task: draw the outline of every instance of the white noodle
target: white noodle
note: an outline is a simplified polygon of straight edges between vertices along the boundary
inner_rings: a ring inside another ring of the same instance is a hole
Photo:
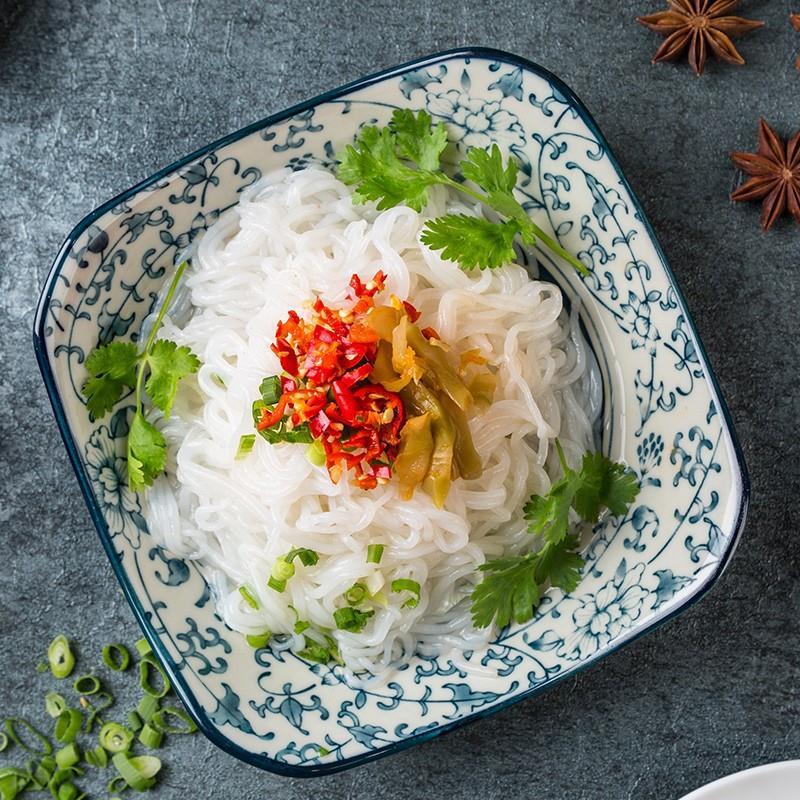
[[[165,322],[163,335],[191,347],[203,362],[198,374],[181,388],[171,418],[160,423],[169,444],[168,472],[148,493],[146,515],[155,539],[174,554],[195,560],[213,591],[219,614],[230,627],[241,632],[288,634],[275,646],[302,649],[305,637],[292,633],[297,617],[328,629],[343,592],[358,580],[387,598],[361,633],[333,632],[347,668],[354,673],[368,672],[385,679],[393,663],[414,653],[455,653],[483,645],[493,632],[471,628],[468,597],[477,579],[475,568],[487,559],[536,546],[523,521],[522,507],[529,494],[547,492],[555,469],[552,442],[557,435],[573,459],[590,448],[600,405],[600,383],[594,359],[581,334],[576,313],[566,314],[562,293],[554,284],[533,279],[515,263],[493,270],[466,272],[418,243],[425,218],[451,211],[477,215],[439,186],[423,216],[404,206],[381,212],[352,204],[352,191],[327,171],[311,167],[295,172],[283,170],[264,177],[209,229],[193,256],[190,271]],[[258,437],[251,456],[235,460],[240,435],[252,433],[251,405],[263,377],[280,371],[270,347],[276,325],[292,309],[304,309],[317,294],[332,305],[345,303],[352,273],[367,280],[380,268],[387,274],[387,291],[411,300],[422,313],[421,326],[432,325],[456,352],[478,347],[497,371],[498,387],[492,407],[469,420],[475,444],[485,466],[481,479],[455,481],[441,510],[419,489],[410,502],[400,500],[394,482],[365,492],[346,480],[333,484],[324,468],[312,466],[305,456],[306,445],[271,445]],[[298,568],[283,594],[266,587],[272,563],[292,547],[308,547],[321,554],[317,566]],[[401,608],[408,596],[388,590],[395,578],[412,578],[423,586],[418,607]],[[366,553],[371,542],[386,545],[380,565],[366,563]],[[260,610],[250,609],[237,590],[244,583],[258,596]]]

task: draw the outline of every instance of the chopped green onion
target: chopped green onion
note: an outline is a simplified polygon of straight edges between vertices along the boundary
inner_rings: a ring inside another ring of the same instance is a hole
[[[397,579],[392,581],[391,586],[391,591],[397,593],[404,591],[408,591],[413,593],[415,597],[410,598],[403,603],[402,607],[414,608],[418,605],[421,588],[419,582],[409,579]]]
[[[321,467],[326,464],[326,454],[321,440],[316,439],[306,448],[306,458],[313,466]]]
[[[305,566],[312,566],[317,564],[319,560],[319,556],[315,551],[308,548],[293,548],[284,556],[285,562],[291,562],[295,557],[299,557],[301,563]]]
[[[324,757],[330,754],[331,751],[328,748],[321,746],[318,749],[318,753],[320,757]]]
[[[0,732],[0,752],[4,751],[8,746],[9,739],[7,734],[4,732]]]
[[[255,444],[256,436],[255,434],[247,434],[240,437],[238,448],[235,458],[238,460],[245,458],[253,449]]]
[[[310,627],[310,622],[303,620],[298,619],[294,625],[294,632],[298,634],[302,633]]]
[[[368,546],[366,562],[370,563],[380,563],[385,547],[383,544],[371,544]]]
[[[45,697],[45,708],[47,713],[53,718],[57,718],[67,706],[66,702],[62,695],[55,692],[48,692]]]
[[[92,750],[85,752],[84,757],[87,763],[92,766],[98,768],[105,768],[108,763],[108,753],[102,746],[98,745]]]
[[[30,783],[27,788],[32,791],[42,791],[47,788],[55,766],[54,759],[52,769],[44,765],[43,760],[37,764],[35,760],[31,759],[26,765],[26,773]]]
[[[139,664],[140,685],[144,692],[154,697],[160,698],[165,696],[170,690],[171,686],[168,678],[160,665],[154,661],[148,660],[143,660]],[[159,676],[162,684],[160,688],[154,685],[151,680],[156,674]]]
[[[245,636],[247,644],[256,649],[266,647],[271,638],[271,631],[266,631],[261,634],[249,634]]]
[[[78,694],[85,695],[92,695],[99,692],[101,685],[99,680],[97,677],[90,675],[84,675],[76,679],[73,684],[73,688]]]
[[[145,724],[140,731],[138,739],[145,747],[152,749],[158,749],[161,745],[163,738],[163,733],[159,730],[156,729],[149,724]]]
[[[48,738],[23,718],[7,718],[4,723],[7,733],[9,739],[29,753],[40,756],[45,755],[49,755],[52,751],[52,746]],[[38,740],[41,744],[41,748],[37,748],[22,739],[17,729],[17,726],[25,730],[29,736]]]
[[[56,770],[57,766],[55,759],[52,755],[47,755],[39,759],[40,766],[45,770],[51,773]]]
[[[47,652],[50,669],[54,677],[58,679],[62,679],[68,677],[71,673],[75,664],[75,657],[71,650],[69,642],[63,634],[55,637],[49,646]]]
[[[135,648],[138,654],[142,657],[144,657],[152,653],[152,649],[148,641],[144,638],[140,638],[135,644]]]
[[[277,376],[269,376],[262,381],[259,387],[261,398],[264,404],[271,405],[278,402],[282,394],[281,379]]]
[[[312,662],[323,664],[327,664],[331,659],[331,654],[328,649],[321,645],[315,643],[307,644],[306,648],[298,652],[298,656]]]
[[[188,714],[183,709],[170,706],[161,709],[153,716],[152,723],[153,728],[164,733],[173,734],[189,734],[193,733],[197,730],[197,726]],[[174,717],[182,722],[182,725],[170,724],[167,720],[168,716]]]
[[[254,593],[246,586],[243,585],[239,587],[239,592],[244,599],[250,607],[257,610],[261,607],[258,600]]]
[[[57,800],[79,800],[85,796],[80,793],[80,791],[74,783],[67,781],[59,785],[57,793]]]
[[[120,793],[128,789],[128,784],[121,775],[117,775],[108,783],[107,787],[108,793]]]
[[[136,711],[130,711],[128,715],[128,726],[132,731],[137,732],[142,728],[144,723],[139,715]]]
[[[107,667],[115,671],[125,671],[130,664],[131,658],[130,652],[124,645],[117,643],[112,643],[104,647],[102,651],[102,658]]]
[[[129,729],[115,722],[109,722],[104,724],[99,733],[99,744],[106,750],[112,753],[117,753],[127,751],[132,743],[134,736],[133,732]]]
[[[61,742],[68,743],[73,742],[81,728],[83,720],[80,710],[69,708],[65,708],[58,717],[55,724],[54,733],[57,740]]]
[[[348,606],[336,610],[333,615],[337,628],[351,632],[360,632],[365,626],[368,619],[374,615],[374,611],[370,610],[365,612]]]
[[[92,709],[87,718],[84,729],[88,734],[92,731],[96,721],[102,722],[100,716],[100,712],[104,711],[114,704],[114,698],[107,692],[102,691],[93,696],[95,701],[101,701],[100,705],[94,705],[85,698],[80,699],[86,703],[86,706]]]
[[[137,707],[136,712],[143,723],[149,722],[153,716],[160,708],[160,703],[158,698],[148,695],[146,695],[141,698]]]
[[[161,768],[161,760],[154,756],[139,756],[131,757],[126,753],[119,752],[113,756],[112,762],[129,787],[137,791],[143,791],[152,787],[156,781],[155,777]]]
[[[55,752],[55,760],[58,767],[62,769],[73,766],[79,762],[81,758],[80,750],[76,744],[73,742]]]
[[[295,574],[295,569],[294,565],[283,557],[280,557],[274,562],[268,582],[268,586],[276,591],[281,592],[285,590],[287,580]]]
[[[366,586],[362,583],[357,583],[344,592],[343,596],[346,602],[351,606],[355,606],[359,604],[368,597],[368,591]]]
[[[0,797],[3,800],[13,800],[23,791],[29,782],[29,778],[27,774],[21,770],[16,768],[2,768],[0,771]]]

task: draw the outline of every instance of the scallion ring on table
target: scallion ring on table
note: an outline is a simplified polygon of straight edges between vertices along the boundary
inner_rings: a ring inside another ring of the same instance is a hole
[[[65,743],[69,743],[74,741],[81,727],[83,720],[80,710],[69,708],[65,708],[56,720],[54,731],[55,738],[59,741]]]
[[[159,699],[150,695],[146,695],[141,698],[137,707],[136,712],[140,719],[141,724],[149,722],[155,713],[159,710],[160,706]]]
[[[48,738],[27,721],[21,718],[12,717],[5,720],[5,726],[8,738],[15,743],[31,754],[40,756],[52,754],[52,746]],[[23,729],[33,738],[38,740],[41,744],[41,748],[38,749],[22,739],[18,729]]]
[[[55,763],[51,769],[49,764],[45,765],[43,760],[38,762],[34,759],[30,759],[26,765],[26,773],[30,782],[27,788],[32,791],[42,791],[46,789],[53,772],[55,769]]]
[[[139,664],[140,685],[143,691],[149,695],[158,698],[164,697],[171,690],[171,685],[166,674],[160,665],[153,660],[147,659],[143,659]],[[152,679],[156,673],[160,676],[162,684],[160,688],[153,684]]]
[[[144,657],[149,655],[152,653],[152,649],[149,644],[145,638],[140,638],[135,644],[135,648],[140,657]]]
[[[4,732],[0,731],[0,752],[4,751],[7,748],[9,741],[8,735]]]
[[[147,723],[142,728],[139,734],[138,738],[142,745],[150,749],[157,749],[161,746],[163,739],[163,732]]]
[[[29,782],[29,777],[23,770],[11,767],[0,768],[0,796],[3,800],[16,798],[26,787]]]
[[[107,784],[107,791],[110,793],[121,793],[125,791],[129,788],[127,783],[121,775],[117,775]]]
[[[98,739],[101,746],[106,750],[112,753],[120,753],[128,750],[134,738],[133,732],[129,729],[116,722],[108,722],[103,725],[100,731]]]
[[[47,713],[55,720],[67,706],[66,700],[64,698],[61,694],[54,692],[48,692],[45,697],[45,708]]]
[[[152,720],[151,725],[158,730],[164,733],[171,734],[189,734],[195,732],[198,728],[187,712],[180,708],[172,706],[168,706],[161,709],[154,714]],[[184,724],[178,725],[168,722],[167,717],[172,717]]]
[[[112,763],[130,788],[136,791],[143,791],[152,787],[156,781],[155,777],[161,768],[161,760],[154,756],[136,756],[132,757],[125,753],[120,752],[115,754],[112,759]]]
[[[61,770],[75,765],[81,760],[81,751],[73,741],[60,749],[55,754],[55,760],[57,765]]]
[[[93,750],[85,751],[84,758],[87,763],[96,768],[105,768],[108,763],[108,753],[102,746],[98,745]]]
[[[53,639],[48,648],[47,652],[50,669],[54,677],[58,679],[62,679],[69,676],[74,668],[75,664],[75,659],[68,640],[62,633]]]
[[[131,662],[131,656],[129,650],[123,645],[119,643],[112,643],[105,646],[102,651],[102,657],[106,666],[115,671],[126,671]]]
[[[96,676],[90,675],[84,675],[75,679],[73,686],[74,691],[81,695],[92,695],[97,693],[100,691],[101,685],[100,681]]]
[[[114,702],[113,696],[107,692],[102,691],[93,696],[95,703],[100,700],[100,704],[91,704],[91,711],[87,718],[84,730],[89,734],[92,730],[96,721],[102,723],[103,719],[99,716],[101,712],[109,708]]]

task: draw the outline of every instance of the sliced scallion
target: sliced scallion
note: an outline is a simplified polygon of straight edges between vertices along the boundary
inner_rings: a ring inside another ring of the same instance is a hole
[[[248,644],[255,649],[266,647],[271,638],[271,632],[265,631],[264,633],[258,634],[249,634],[245,637]]]
[[[155,777],[161,768],[161,760],[154,756],[137,756],[131,757],[126,753],[119,752],[113,756],[112,762],[129,787],[137,791],[143,791],[152,787],[156,781]]]
[[[48,648],[47,652],[50,669],[54,677],[58,679],[62,679],[68,677],[74,668],[75,664],[75,657],[71,650],[68,640],[62,633],[53,639]]]
[[[69,781],[66,781],[59,785],[57,793],[57,800],[81,800],[85,795],[81,794],[77,786],[73,783]]]
[[[362,583],[356,583],[346,591],[343,596],[348,605],[355,606],[359,604],[368,597],[369,593],[366,586]]]
[[[382,558],[383,552],[386,547],[382,544],[370,544],[368,546],[366,562],[371,563],[380,563]]]
[[[57,765],[61,770],[75,765],[81,760],[81,754],[77,745],[73,742],[55,752],[55,760]]]
[[[247,434],[240,437],[235,459],[239,460],[244,458],[251,453],[255,445],[256,435],[254,434]]]
[[[90,675],[84,675],[77,678],[73,684],[73,688],[79,695],[93,695],[100,691],[101,686],[100,681],[97,677]]]
[[[32,759],[26,765],[26,773],[30,782],[27,788],[32,791],[42,791],[47,788],[55,766],[51,769],[40,761],[39,763]]]
[[[359,632],[365,627],[368,619],[374,615],[374,610],[362,611],[349,606],[335,610],[333,615],[336,626],[339,629],[354,633]]]
[[[271,405],[278,402],[282,394],[282,388],[279,376],[269,376],[262,381],[259,387],[259,391],[263,402],[267,405]]]
[[[93,696],[94,703],[91,703],[85,698],[81,696],[81,700],[86,702],[86,707],[92,708],[87,718],[84,730],[89,734],[93,729],[95,722],[102,722],[100,715],[101,712],[106,710],[114,703],[114,699],[110,693],[102,691]]]
[[[8,767],[0,769],[0,797],[3,800],[13,800],[28,786],[29,780],[27,773],[17,768]]]
[[[107,789],[110,794],[121,793],[128,789],[128,784],[121,775],[117,775],[107,784]]]
[[[8,735],[4,732],[0,732],[0,752],[4,751],[8,746],[9,740]]]
[[[288,563],[291,563],[295,557],[299,558],[301,562],[304,566],[312,566],[318,564],[319,556],[315,551],[308,548],[293,548],[284,556],[284,560]]]
[[[420,584],[416,581],[409,579],[397,579],[392,581],[391,586],[391,591],[395,593],[406,591],[410,592],[415,596],[406,600],[401,607],[415,608],[418,604],[421,590]]]
[[[254,609],[259,609],[260,605],[258,599],[249,587],[243,585],[239,587],[239,592],[249,606]]]
[[[139,733],[138,738],[142,745],[150,749],[157,749],[161,746],[163,738],[163,733],[159,730],[156,729],[149,724],[145,724]]]
[[[325,647],[316,643],[308,643],[307,639],[307,646],[302,650],[298,652],[298,656],[304,659],[315,663],[326,664],[331,660],[331,652]]]
[[[197,726],[188,714],[183,709],[170,706],[161,709],[154,714],[151,724],[153,728],[164,733],[173,734],[189,734],[193,733],[197,730]],[[169,722],[167,717],[173,717],[181,722],[181,725]]]
[[[117,643],[112,643],[105,646],[102,651],[102,657],[106,666],[115,671],[125,671],[131,663],[131,656],[129,650],[124,645]]]
[[[170,691],[171,687],[169,680],[161,666],[153,660],[145,659],[139,663],[140,686],[145,693],[154,697],[159,698],[163,697]],[[154,684],[152,679],[158,674],[160,686]]]
[[[159,699],[150,695],[146,695],[141,698],[137,707],[136,712],[143,723],[148,723],[159,709],[160,705]]]
[[[279,592],[285,591],[287,580],[294,576],[295,572],[294,564],[282,557],[278,557],[274,562],[268,582],[269,587]]]
[[[52,746],[48,738],[23,718],[7,718],[5,721],[5,727],[9,739],[29,753],[39,756],[45,756],[52,754]],[[23,728],[26,732],[26,735],[38,741],[42,745],[38,748],[21,737],[20,732]]]
[[[66,707],[67,709],[67,704],[63,696],[55,692],[48,692],[45,697],[45,708],[47,713],[53,718],[57,718]]]
[[[54,731],[55,738],[59,741],[65,743],[69,743],[74,741],[81,727],[83,720],[80,710],[69,708],[65,708],[56,720]]]
[[[132,731],[137,732],[143,727],[143,723],[142,719],[139,714],[135,711],[131,711],[128,715],[128,726]]]
[[[108,753],[102,746],[98,745],[92,750],[85,752],[84,757],[87,763],[92,766],[98,768],[105,768],[108,763]]]
[[[104,724],[100,731],[98,739],[101,747],[112,753],[118,753],[127,751],[132,743],[134,736],[133,732],[129,729],[115,722],[109,722]]]
[[[310,627],[310,622],[303,620],[298,619],[294,625],[294,632],[298,634],[302,633]]]
[[[146,639],[140,638],[135,644],[135,648],[138,654],[142,657],[144,657],[152,653],[152,649]]]

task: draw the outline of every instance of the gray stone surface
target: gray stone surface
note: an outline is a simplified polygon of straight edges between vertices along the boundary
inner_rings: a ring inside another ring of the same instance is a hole
[[[138,633],[97,540],[58,435],[32,353],[30,334],[36,298],[52,259],[70,227],[100,202],[213,138],[342,82],[428,52],[470,43],[500,47],[536,60],[565,79],[592,110],[638,193],[674,268],[732,411],[751,471],[753,499],[747,528],[732,566],[709,597],[673,622],[543,696],[372,765],[313,782],[279,778],[238,763],[198,736],[171,744],[161,798],[418,798],[671,799],[709,780],[746,767],[800,755],[800,605],[798,404],[800,229],[787,221],[765,236],[758,229],[758,206],[732,205],[727,198],[735,176],[726,153],[754,146],[757,118],[764,114],[785,136],[800,125],[800,77],[791,66],[800,42],[788,24],[789,0],[747,2],[746,14],[767,20],[767,27],[741,41],[746,68],[713,65],[696,80],[685,65],[649,66],[660,37],[636,25],[633,16],[661,8],[661,0],[509,0],[503,3],[410,3],[393,0],[309,2],[212,2],[208,0],[85,0],[0,0],[0,716],[20,712],[42,720],[41,697],[49,682],[32,670],[46,642],[62,629],[82,642],[85,666],[94,664],[100,644]]]

